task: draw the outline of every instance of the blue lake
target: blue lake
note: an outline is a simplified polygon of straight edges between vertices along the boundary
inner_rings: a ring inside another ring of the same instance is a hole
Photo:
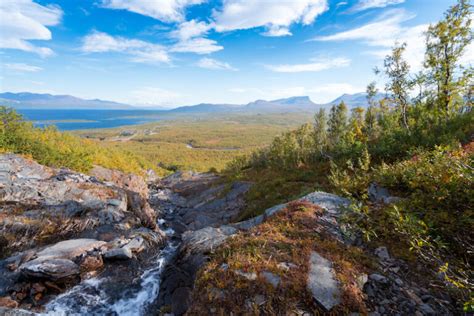
[[[49,125],[54,125],[60,130],[96,129],[99,128],[109,128],[127,125],[135,125],[158,121],[164,116],[166,116],[166,112],[161,111],[143,110],[73,110],[19,109],[16,111],[23,115],[24,118],[33,122],[35,126],[42,127]],[[66,120],[83,120],[75,122],[60,122]]]

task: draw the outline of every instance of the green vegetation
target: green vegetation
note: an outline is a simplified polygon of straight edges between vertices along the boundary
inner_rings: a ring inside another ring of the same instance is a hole
[[[289,203],[287,208],[262,224],[255,227],[249,231],[240,233],[211,255],[211,260],[198,274],[194,290],[193,303],[188,313],[192,315],[207,315],[210,308],[214,308],[217,315],[228,315],[234,313],[238,315],[250,314],[248,308],[250,302],[252,315],[291,315],[302,309],[315,315],[326,314],[324,310],[314,302],[313,298],[307,287],[307,280],[309,269],[308,263],[311,251],[316,251],[332,262],[338,279],[342,285],[342,303],[330,312],[335,315],[344,315],[357,310],[363,314],[367,313],[361,289],[357,286],[356,277],[373,268],[373,264],[364,254],[360,248],[345,246],[330,236],[321,234],[321,222],[317,220],[322,210],[317,206],[307,202]],[[279,287],[273,287],[262,276],[262,272],[270,272],[280,278]],[[259,282],[255,282],[238,275],[236,271],[256,274],[259,278]],[[279,266],[282,262],[294,264],[295,267],[284,270]],[[250,300],[258,296],[264,296],[264,303],[255,303]]]
[[[32,158],[42,164],[54,167],[64,167],[83,172],[89,171],[94,164],[108,168],[120,170],[126,172],[142,173],[146,169],[153,169],[161,174],[166,172],[149,161],[134,154],[129,151],[118,148],[103,148],[97,141],[82,139],[67,133],[58,132],[54,127],[38,128],[33,127],[32,123],[24,121],[22,117],[13,110],[5,107],[0,107],[0,152],[10,152],[24,155]]]
[[[217,115],[212,118],[207,116],[193,120],[182,118],[135,126],[126,126],[118,128],[76,131],[73,133],[84,138],[89,138],[101,140],[100,145],[105,148],[121,148],[154,162],[169,171],[184,170],[191,170],[203,172],[224,169],[227,163],[239,156],[250,153],[254,150],[270,143],[274,135],[289,130],[310,119],[310,113],[286,114],[276,114],[254,115],[245,114]]]
[[[250,180],[257,183],[248,196],[248,207],[243,217],[255,216],[276,203],[287,201],[288,197],[301,195],[312,189],[324,189],[348,196],[354,200],[353,211],[348,214],[348,222],[362,230],[368,242],[375,246],[381,244],[388,245],[392,252],[406,258],[421,261],[434,272],[441,272],[465,302],[472,287],[469,273],[472,263],[474,192],[473,156],[474,114],[472,109],[473,93],[473,67],[461,64],[461,57],[473,36],[471,25],[471,6],[468,1],[460,0],[457,5],[450,8],[442,21],[431,26],[427,34],[426,60],[422,71],[414,75],[410,74],[410,65],[404,60],[405,44],[396,43],[390,55],[385,58],[383,69],[375,71],[385,80],[386,98],[376,103],[374,98],[377,92],[375,81],[368,86],[368,109],[356,108],[349,111],[344,103],[332,107],[328,115],[322,110],[316,114],[313,124],[308,124],[275,138],[270,145],[244,157],[240,157],[228,165],[226,171],[230,178]],[[387,188],[401,199],[387,205],[375,203],[368,198],[368,187],[373,182]]]

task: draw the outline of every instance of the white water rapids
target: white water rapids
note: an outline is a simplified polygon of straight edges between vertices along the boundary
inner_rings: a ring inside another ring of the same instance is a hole
[[[125,292],[123,297],[117,300],[113,300],[102,287],[108,282],[113,282],[105,278],[93,278],[86,280],[50,301],[45,307],[45,312],[40,315],[53,316],[88,315],[109,315],[132,316],[141,316],[146,314],[146,308],[157,299],[159,292],[162,272],[166,264],[176,251],[179,245],[169,240],[167,246],[161,250],[152,266],[143,272],[140,278],[140,286],[131,288]],[[167,236],[172,236],[175,232],[169,228],[167,229],[163,228],[165,221],[159,220],[160,225]]]

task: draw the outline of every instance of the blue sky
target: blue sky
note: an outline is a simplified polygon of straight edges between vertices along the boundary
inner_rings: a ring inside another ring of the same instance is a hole
[[[274,99],[298,95],[308,95],[316,102],[328,102],[341,94],[364,91],[367,83],[374,79],[372,70],[382,59],[396,40],[408,42],[407,58],[415,72],[421,67],[424,46],[423,33],[429,23],[438,21],[455,0],[199,0],[3,0],[0,4],[0,91],[26,91],[73,95],[85,98],[97,98],[122,102],[143,106],[174,106],[204,102],[221,103],[244,103],[258,99]],[[465,62],[470,62],[474,52],[471,47]]]

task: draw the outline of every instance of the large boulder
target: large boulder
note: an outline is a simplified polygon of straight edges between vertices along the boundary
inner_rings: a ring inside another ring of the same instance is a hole
[[[105,245],[105,242],[92,239],[75,239],[59,242],[36,253],[35,258],[22,264],[19,268],[22,274],[27,277],[33,277],[50,279],[56,281],[76,275],[80,274],[80,269],[79,265],[75,263],[75,259],[93,250],[98,250]]]
[[[115,185],[124,189],[139,193],[145,200],[148,196],[148,187],[146,182],[142,177],[132,174],[128,174],[115,170],[104,168],[100,166],[94,166],[90,173],[93,176],[102,181],[110,182]]]

